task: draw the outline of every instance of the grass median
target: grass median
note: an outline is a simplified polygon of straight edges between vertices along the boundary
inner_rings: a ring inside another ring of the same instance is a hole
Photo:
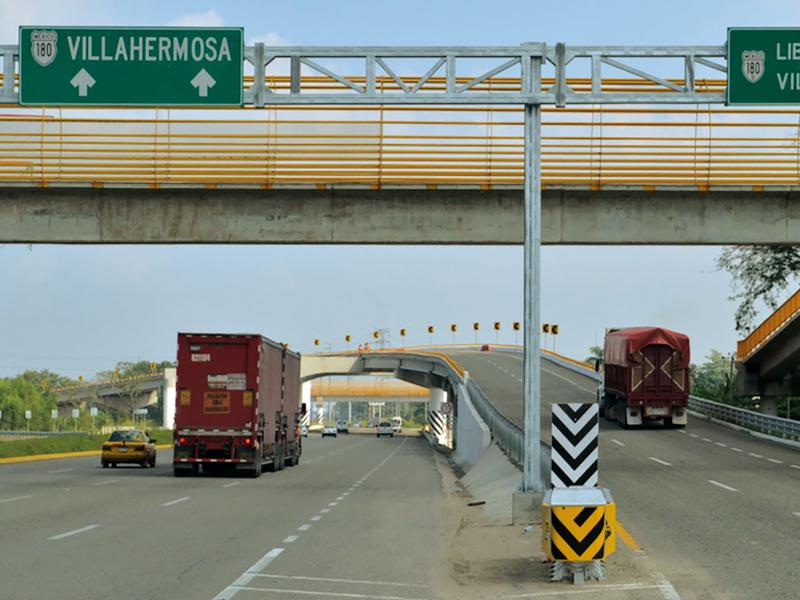
[[[100,451],[103,443],[108,439],[108,434],[85,434],[81,435],[71,435],[47,437],[30,438],[0,442],[0,459],[53,454],[88,451]],[[172,442],[172,430],[152,430],[151,435],[159,444],[168,443]]]

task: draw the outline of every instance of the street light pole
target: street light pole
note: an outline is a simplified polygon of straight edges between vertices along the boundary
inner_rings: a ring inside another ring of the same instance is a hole
[[[540,256],[541,234],[541,105],[528,103],[524,107],[524,312],[524,328],[523,332],[524,350],[524,403],[523,414],[524,452],[523,491],[539,493],[545,490],[542,474],[540,438],[541,403],[540,368]],[[523,65],[523,81],[527,81],[529,93],[539,92],[542,59],[537,57],[530,60],[531,65]]]

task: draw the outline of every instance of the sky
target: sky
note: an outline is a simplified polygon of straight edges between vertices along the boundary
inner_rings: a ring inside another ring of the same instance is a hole
[[[43,367],[75,377],[107,369],[124,360],[173,360],[177,331],[257,332],[287,343],[301,352],[314,350],[313,339],[320,338],[323,350],[345,348],[345,334],[364,341],[376,327],[390,329],[392,342],[400,344],[399,328],[408,328],[407,344],[473,342],[472,321],[482,322],[481,341],[515,343],[511,323],[522,319],[522,247],[388,246],[108,246],[0,245],[0,377]],[[567,7],[554,3],[486,1],[428,2],[339,1],[157,2],[0,0],[0,44],[16,43],[18,25],[131,25],[244,26],[246,42],[295,45],[515,45],[528,40],[579,44],[721,44],[730,25],[786,25],[800,22],[800,2],[778,0],[747,1],[698,3],[674,0],[665,11],[663,3],[610,0],[599,2],[573,0]],[[693,341],[693,362],[701,361],[712,348],[731,353],[736,341],[729,275],[715,269],[718,247],[589,247],[549,246],[542,249],[542,321],[559,324],[560,336],[546,340],[547,347],[576,358],[585,358],[590,346],[601,343],[605,327],[658,324],[688,333]],[[499,337],[490,331],[492,321],[503,323]],[[454,340],[449,331],[450,322],[460,327]],[[428,324],[437,327],[432,338],[425,332]]]

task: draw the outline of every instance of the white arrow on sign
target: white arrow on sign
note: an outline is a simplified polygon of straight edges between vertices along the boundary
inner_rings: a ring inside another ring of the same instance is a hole
[[[215,86],[216,81],[203,67],[190,82],[192,86],[198,89],[199,95],[201,97],[208,97],[208,89]]]
[[[78,93],[79,97],[86,97],[88,93],[88,89],[92,87],[95,83],[95,79],[83,68],[70,80],[71,85],[78,88]]]

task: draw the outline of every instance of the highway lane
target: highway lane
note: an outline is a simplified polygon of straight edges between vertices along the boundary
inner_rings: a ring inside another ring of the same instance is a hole
[[[644,430],[624,430],[601,419],[600,458],[600,484],[609,487],[619,506],[620,518],[658,568],[684,598],[796,598],[800,583],[797,561],[800,545],[800,452],[691,416],[688,427],[681,431],[655,425]],[[522,417],[522,355],[500,352],[452,352],[453,357],[460,362],[504,414],[520,425]],[[553,402],[591,402],[594,398],[594,381],[550,362],[542,361],[543,438],[550,428],[549,408]]]
[[[94,457],[0,466],[0,536],[4,548],[14,548],[0,557],[1,597],[17,600],[57,597],[61,600],[197,598],[297,598],[323,591],[354,595],[370,590],[376,595],[422,598],[438,598],[432,584],[446,562],[441,526],[445,494],[432,452],[422,438],[376,439],[370,436],[341,436],[336,439],[307,438],[300,466],[275,474],[265,473],[258,480],[219,476],[174,479],[171,472],[170,451],[159,451],[159,466],[153,470],[137,467],[101,468]]]

